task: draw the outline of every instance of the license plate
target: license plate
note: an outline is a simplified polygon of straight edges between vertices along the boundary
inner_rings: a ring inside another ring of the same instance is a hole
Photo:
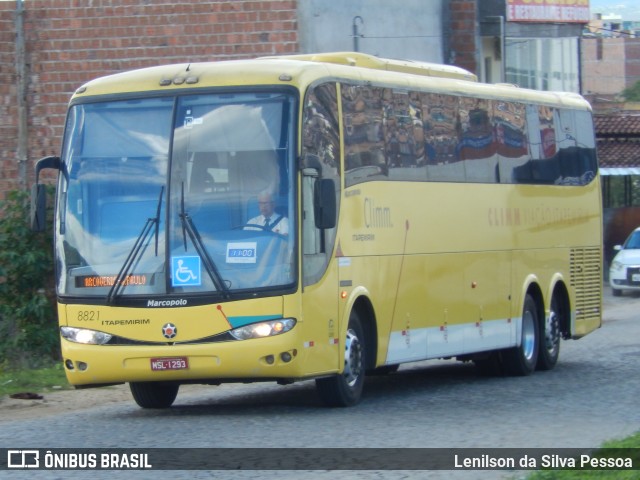
[[[632,281],[635,282],[640,282],[640,273],[637,273],[632,275]]]
[[[188,361],[187,357],[172,357],[170,358],[151,358],[150,360],[151,370],[154,371],[177,370],[188,369]]]

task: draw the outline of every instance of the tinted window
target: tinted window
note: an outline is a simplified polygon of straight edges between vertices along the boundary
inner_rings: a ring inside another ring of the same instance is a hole
[[[346,180],[347,186],[368,181],[387,180],[486,183],[516,183],[562,185],[581,185],[591,182],[597,170],[591,113],[584,111],[577,111],[541,105],[527,105],[518,102],[458,96],[438,93],[415,92],[361,85],[342,85]]]

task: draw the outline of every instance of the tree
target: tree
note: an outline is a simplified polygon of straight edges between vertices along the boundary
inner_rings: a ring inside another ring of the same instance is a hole
[[[59,357],[59,341],[55,309],[52,243],[51,233],[44,234],[31,232],[28,220],[29,206],[27,193],[23,191],[10,191],[5,200],[0,201],[0,369],[8,367],[37,367],[46,364]]]
[[[627,88],[622,91],[622,95],[626,101],[640,101],[640,79],[632,86]]]

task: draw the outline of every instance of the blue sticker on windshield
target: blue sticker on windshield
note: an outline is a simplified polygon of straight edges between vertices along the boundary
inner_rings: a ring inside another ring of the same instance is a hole
[[[197,286],[201,285],[201,259],[197,256],[179,256],[177,257],[172,257],[172,286],[176,287],[181,286]]]

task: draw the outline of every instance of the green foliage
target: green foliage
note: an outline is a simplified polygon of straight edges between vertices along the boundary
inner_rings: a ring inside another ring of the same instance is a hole
[[[623,90],[622,95],[626,101],[631,101],[635,102],[640,101],[640,81],[638,81],[633,85]]]
[[[61,362],[57,362],[55,365],[46,368],[30,369],[14,369],[3,371],[0,367],[0,396],[24,392],[42,392],[54,389],[59,390],[66,389],[70,389],[63,366]]]
[[[635,175],[629,176],[617,175],[619,176],[606,176],[602,177],[603,196],[603,207],[610,208],[634,206],[640,206],[640,176]]]
[[[30,368],[50,364],[52,360],[59,357],[57,321],[55,311],[54,281],[52,251],[52,238],[50,233],[33,233],[29,225],[29,200],[27,192],[13,191],[8,193],[6,200],[0,202],[0,365],[9,368]]]
[[[640,474],[637,469],[629,470],[606,469],[600,468],[591,470],[563,469],[538,471],[526,477],[529,480],[579,480],[588,479],[599,480],[603,479],[608,480],[639,480]],[[605,458],[632,458],[635,467],[637,468],[640,454],[640,431],[628,437],[622,439],[609,441],[604,443],[601,448],[592,453],[592,457]]]

